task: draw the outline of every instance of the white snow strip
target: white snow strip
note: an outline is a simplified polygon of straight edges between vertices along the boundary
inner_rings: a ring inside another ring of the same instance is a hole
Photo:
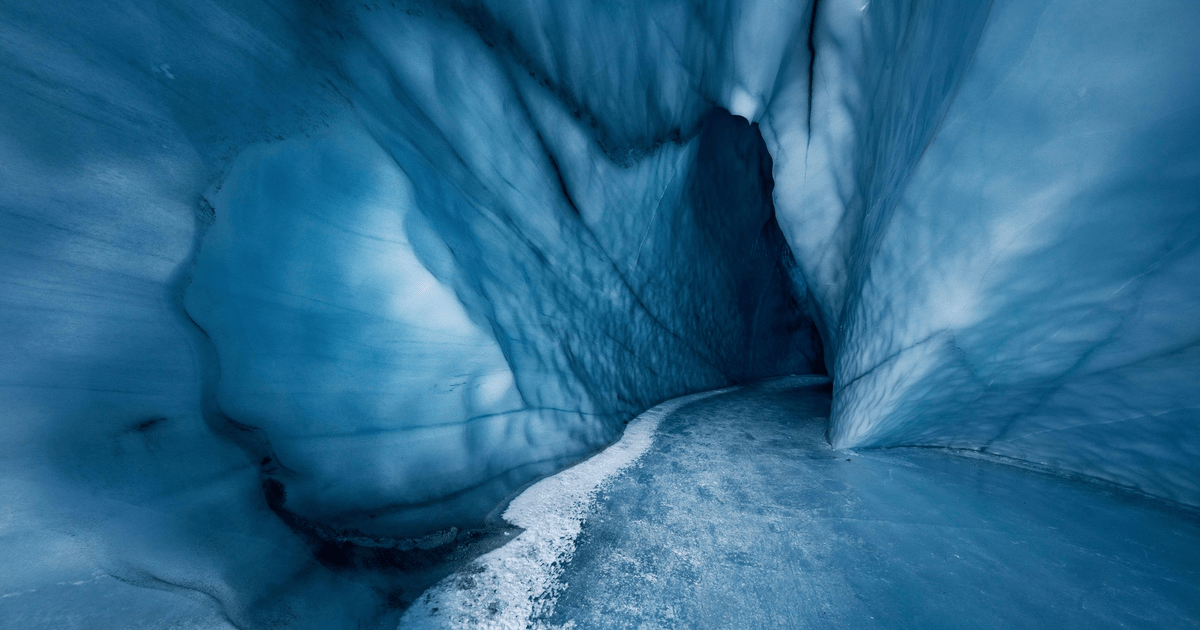
[[[399,626],[403,630],[452,629],[523,630],[533,626],[535,617],[552,612],[561,585],[558,580],[575,550],[575,541],[602,485],[638,460],[651,447],[658,424],[682,405],[735,389],[728,388],[681,397],[665,402],[639,415],[628,424],[620,440],[586,461],[536,483],[512,501],[502,516],[506,521],[525,530],[511,542],[482,556],[469,568],[449,576],[428,590],[402,617]]]

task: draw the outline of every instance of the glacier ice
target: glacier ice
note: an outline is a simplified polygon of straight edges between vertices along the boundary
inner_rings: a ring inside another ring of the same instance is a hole
[[[105,592],[113,626],[161,607],[137,585],[190,602],[179,622],[332,626],[379,614],[398,585],[321,554],[363,541],[412,549],[409,539],[478,527],[512,492],[611,443],[631,416],[667,398],[772,375],[828,371],[835,381],[829,439],[839,448],[915,445],[977,450],[1113,483],[1184,504],[1200,506],[1200,400],[1198,215],[1200,11],[1182,0],[1137,3],[1021,0],[689,1],[634,3],[482,0],[361,3],[241,0],[84,2],[11,0],[0,7],[0,192],[3,469],[5,559],[0,567],[5,622],[35,628],[47,607],[92,588]]]
[[[432,171],[426,155],[413,154],[403,103],[387,100],[390,121],[338,121],[323,131],[241,153],[211,199],[216,219],[204,234],[184,300],[189,316],[212,338],[222,371],[216,393],[221,415],[261,430],[279,467],[271,476],[287,487],[287,508],[331,525],[374,534],[422,533],[477,521],[515,489],[610,442],[630,415],[654,400],[778,372],[811,371],[819,360],[815,330],[802,316],[782,236],[770,212],[769,157],[748,124],[722,112],[704,117],[693,137],[623,169],[568,184],[564,175],[597,161],[578,137],[562,139],[514,121],[497,129],[485,148],[454,147],[461,133],[487,128],[461,110],[439,142],[421,150],[471,156],[472,168]],[[512,95],[504,90],[491,102],[480,98],[481,116],[502,117]],[[473,84],[442,77],[441,98]],[[546,148],[553,141],[572,147],[559,153]]]
[[[1194,627],[1200,620],[1195,569],[1200,565],[1200,521],[1177,505],[1001,463],[987,455],[950,456],[942,449],[910,448],[850,452],[830,450],[825,434],[830,395],[800,379],[786,377],[739,386],[657,415],[658,430],[638,464],[606,485],[589,511],[581,535],[570,544],[571,560],[546,567],[543,579],[522,581],[551,593],[530,602],[526,593],[483,580],[466,581],[464,572],[447,579],[406,612],[400,628],[560,627],[583,628],[657,627],[680,628],[936,628],[941,629],[1046,628],[1067,629]],[[557,503],[530,516],[528,506],[518,516],[527,521],[550,524],[561,510]],[[504,567],[511,544],[478,559],[485,568]],[[547,483],[577,471],[580,465],[538,484],[556,489],[575,485]],[[545,494],[535,486],[512,503]]]
[[[1195,463],[1200,447],[1195,312],[1200,230],[1194,197],[1200,164],[1196,102],[1200,45],[1184,33],[1200,24],[1200,13],[1181,4],[995,2],[950,106],[900,189],[860,187],[846,207],[863,207],[863,233],[848,252],[851,293],[843,298],[830,353],[836,357],[833,442],[841,446],[933,445],[976,449],[1104,479],[1187,504],[1200,504],[1200,481]]]

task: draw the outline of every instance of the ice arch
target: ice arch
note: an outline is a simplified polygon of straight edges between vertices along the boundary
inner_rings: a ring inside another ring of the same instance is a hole
[[[977,449],[1109,481],[1190,505],[1200,504],[1197,325],[1197,75],[1199,14],[1189,2],[882,1],[271,3],[225,2],[8,3],[0,48],[4,302],[4,484],[10,549],[3,593],[76,580],[100,566],[138,584],[214,597],[238,624],[298,620],[330,628],[379,604],[379,587],[315,565],[308,535],[359,538],[377,545],[477,521],[510,490],[607,442],[630,414],[666,397],[753,377],[828,367],[836,386],[830,437],[837,447],[924,445]],[[9,599],[37,610],[37,593]],[[133,608],[155,602],[126,595]]]
[[[515,125],[497,128],[492,150],[460,147],[485,165],[446,173],[400,146],[387,152],[358,121],[347,120],[310,136],[243,152],[212,199],[216,220],[205,233],[184,299],[189,314],[214,342],[222,371],[216,393],[222,417],[262,430],[257,447],[271,460],[266,473],[287,489],[287,508],[329,525],[396,538],[475,524],[515,489],[611,442],[629,416],[659,399],[763,376],[816,369],[821,361],[819,340],[801,305],[790,257],[773,216],[769,157],[755,129],[725,112],[713,111],[688,141],[662,148],[631,166],[571,177],[598,158],[549,149],[548,143],[573,141],[576,152],[588,145]],[[447,161],[455,148],[439,146],[434,158]]]

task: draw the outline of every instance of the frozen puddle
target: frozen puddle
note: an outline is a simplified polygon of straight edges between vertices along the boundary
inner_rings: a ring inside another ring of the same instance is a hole
[[[731,388],[690,395],[665,402],[639,415],[629,423],[619,441],[583,462],[535,484],[513,500],[502,516],[506,521],[525,530],[513,541],[481,557],[468,569],[449,576],[424,593],[403,616],[399,628],[404,629],[523,629],[531,626],[535,618],[551,611],[561,586],[558,580],[575,549],[575,541],[602,485],[641,458],[653,443],[655,431],[662,420],[683,405],[735,389]]]

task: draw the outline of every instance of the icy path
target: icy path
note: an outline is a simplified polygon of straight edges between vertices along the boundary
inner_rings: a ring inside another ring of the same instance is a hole
[[[506,596],[461,574],[445,581],[439,596],[477,604],[468,624],[417,605],[406,619],[426,627],[523,627],[527,625],[575,628],[1054,628],[1183,628],[1200,626],[1200,516],[1121,491],[935,450],[911,449],[857,453],[834,453],[823,438],[829,395],[793,381],[744,388],[675,405],[652,416],[658,432],[637,463],[600,479],[601,495],[590,499],[580,535],[559,539],[571,559],[563,568],[561,554],[538,574],[537,591]],[[530,557],[512,544],[498,551]],[[534,513],[520,514],[525,523],[537,523]]]

